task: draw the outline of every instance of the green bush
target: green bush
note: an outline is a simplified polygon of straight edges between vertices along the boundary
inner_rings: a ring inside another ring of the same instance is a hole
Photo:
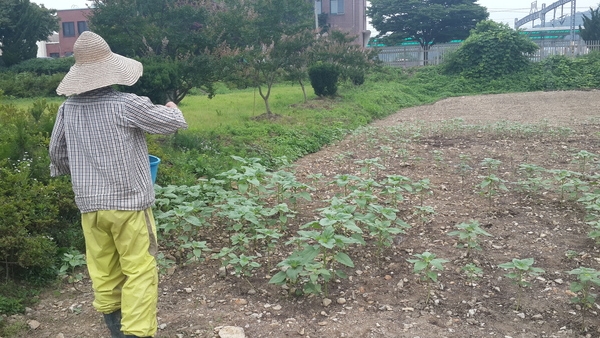
[[[468,38],[463,42],[459,48],[448,56],[445,63],[445,69],[448,74],[459,74],[465,77],[475,79],[497,79],[508,74],[512,74],[525,70],[531,63],[528,57],[538,49],[536,44],[505,24],[490,20],[479,22]]]
[[[337,92],[337,84],[340,73],[339,68],[335,64],[319,62],[309,68],[309,75],[310,81],[316,95],[321,97],[324,96],[335,96]]]
[[[57,97],[56,89],[63,78],[64,74],[60,73],[49,75],[41,75],[31,72],[16,73],[10,72],[0,73],[0,88],[4,93],[4,95],[11,96],[18,98],[47,97]]]
[[[71,66],[74,65],[75,61],[73,57],[67,57],[63,58],[57,58],[53,59],[43,58],[36,58],[27,60],[12,66],[8,68],[8,71],[15,73],[34,73],[38,75],[46,75],[63,74],[63,75],[69,71]]]
[[[47,276],[46,270],[53,269],[56,261],[57,249],[61,247],[84,247],[79,222],[79,212],[74,203],[73,193],[68,178],[63,178],[50,180],[49,173],[48,141],[57,109],[57,104],[48,105],[45,100],[38,100],[27,110],[19,109],[12,105],[0,105],[0,126],[3,131],[0,135],[0,206],[0,253],[0,270],[17,278],[30,278],[33,270],[37,276]]]

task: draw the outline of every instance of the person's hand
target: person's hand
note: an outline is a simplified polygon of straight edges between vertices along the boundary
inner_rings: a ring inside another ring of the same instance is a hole
[[[178,108],[176,104],[173,102],[170,101],[166,103],[165,106],[171,108]]]

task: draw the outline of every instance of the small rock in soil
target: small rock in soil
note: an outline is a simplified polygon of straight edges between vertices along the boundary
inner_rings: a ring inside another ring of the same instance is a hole
[[[220,328],[218,332],[219,337],[222,338],[246,338],[245,334],[244,329],[240,327],[229,326],[225,326],[221,328]]]

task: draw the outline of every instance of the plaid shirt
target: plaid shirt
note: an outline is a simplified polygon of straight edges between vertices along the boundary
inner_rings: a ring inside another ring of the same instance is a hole
[[[66,174],[71,174],[76,204],[82,213],[103,210],[143,210],[153,205],[155,196],[150,173],[148,151],[145,138],[145,132],[155,134],[170,134],[181,128],[187,128],[182,112],[178,109],[153,104],[148,98],[116,91],[110,88],[103,88],[70,97],[60,106],[49,145],[51,177]]]

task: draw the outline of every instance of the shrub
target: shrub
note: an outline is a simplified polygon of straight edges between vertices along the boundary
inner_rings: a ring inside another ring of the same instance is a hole
[[[528,56],[534,53],[538,48],[536,44],[505,24],[495,22],[491,20],[487,20],[478,23],[476,27],[471,34],[456,51],[450,54],[445,63],[445,69],[447,73],[459,74],[468,78],[483,79],[496,79],[508,74],[512,74],[526,69],[530,64]]]
[[[8,68],[9,71],[15,73],[34,73],[38,75],[46,75],[63,74],[68,72],[75,61],[73,57],[67,57],[65,58],[58,58],[54,59],[42,58],[36,58],[27,60],[19,63]]]
[[[20,98],[43,97],[48,97],[57,96],[56,89],[64,76],[64,74],[60,73],[49,75],[41,75],[31,72],[15,73],[9,72],[0,73],[0,88],[4,93],[5,95]]]
[[[319,96],[335,96],[337,92],[337,84],[340,73],[339,69],[336,65],[329,63],[325,63],[319,62],[314,65],[310,67],[309,72],[310,81],[316,95]]]

